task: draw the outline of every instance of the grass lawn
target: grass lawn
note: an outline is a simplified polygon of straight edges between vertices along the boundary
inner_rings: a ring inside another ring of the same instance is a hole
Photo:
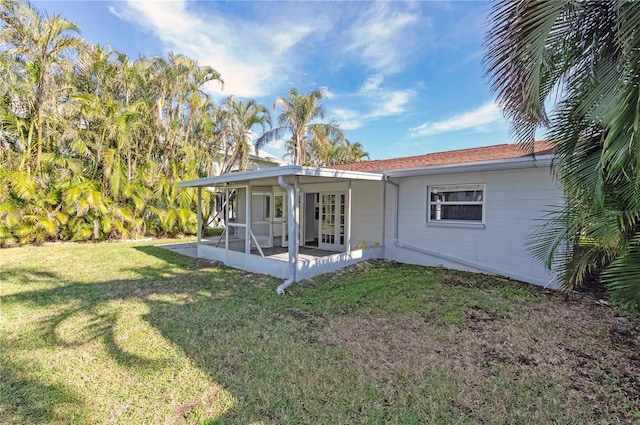
[[[275,288],[280,281],[177,255],[147,243],[58,244],[52,246],[1,250],[1,358],[0,423],[131,424],[191,423],[222,424],[279,423],[337,424],[440,423],[444,424],[587,423],[633,423],[640,420],[640,349],[638,321],[622,317],[586,296],[567,300],[560,295],[494,277],[374,261],[293,286],[287,296],[277,296]]]

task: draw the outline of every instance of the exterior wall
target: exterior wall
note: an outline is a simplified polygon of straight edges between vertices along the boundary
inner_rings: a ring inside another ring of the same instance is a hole
[[[550,206],[562,205],[563,193],[553,181],[548,167],[524,169],[407,177],[393,179],[400,187],[398,240],[401,244],[443,255],[448,259],[397,246],[394,241],[396,189],[391,184],[387,185],[385,258],[402,262],[426,265],[442,265],[450,268],[498,274],[540,285],[559,286],[554,277],[543,265],[533,258],[527,248],[527,242],[540,223]],[[485,228],[467,228],[427,223],[427,185],[485,184]],[[461,264],[450,259],[462,260]]]
[[[351,244],[353,248],[380,246],[383,244],[382,238],[383,220],[383,197],[384,183],[373,181],[352,181],[352,188]]]
[[[256,273],[264,274],[284,279],[288,276],[288,263],[284,261],[262,257],[257,255],[247,255],[242,252],[226,251],[225,248],[215,247],[202,244],[198,244],[197,248],[198,258],[203,258],[222,262],[228,266]]]
[[[202,244],[197,244],[197,257],[222,262],[231,267],[257,273],[269,275],[278,278],[285,279],[289,277],[289,264],[286,260],[266,258],[256,255],[247,255],[241,252],[227,251],[223,248]],[[382,257],[382,247],[375,248],[354,250],[350,253],[340,253],[311,260],[299,260],[296,265],[296,281],[307,279],[324,273],[328,273],[364,260]]]
[[[332,272],[344,267],[351,265],[364,260],[382,257],[382,247],[376,247],[374,248],[353,250],[349,253],[339,253],[328,256],[316,258],[312,260],[299,260],[296,265],[296,281],[300,281],[306,279],[322,274]]]
[[[264,169],[277,167],[281,165],[280,164],[276,162],[252,158],[254,159],[250,159],[250,170],[260,170]]]

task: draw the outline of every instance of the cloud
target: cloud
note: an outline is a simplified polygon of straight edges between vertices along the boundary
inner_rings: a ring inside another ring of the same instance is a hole
[[[405,107],[412,95],[412,91],[408,90],[399,90],[383,94],[381,97],[381,101],[380,105],[367,115],[367,118],[376,118],[397,115],[405,111]]]
[[[438,134],[472,129],[471,130],[481,131],[490,126],[504,126],[505,120],[501,109],[493,102],[489,102],[474,110],[457,115],[441,121],[431,122],[427,122],[415,127],[409,129],[409,137],[429,136]]]
[[[406,107],[413,95],[413,90],[401,90],[389,91],[378,89],[374,91],[364,93],[360,92],[354,95],[355,104],[360,105],[376,105],[375,107],[359,111],[352,107],[334,108],[331,111],[335,118],[340,123],[340,127],[345,130],[353,130],[362,127],[369,121],[381,118],[399,115],[406,111]]]
[[[305,85],[313,76],[305,71],[310,63],[330,64],[334,70],[344,66],[359,66],[373,71],[373,75],[360,88],[364,91],[376,91],[384,82],[384,76],[402,71],[409,62],[417,58],[416,49],[424,49],[424,30],[431,25],[429,19],[422,15],[420,4],[395,2],[347,3],[294,2],[290,3],[266,2],[200,2],[189,0],[155,1],[124,0],[108,6],[110,13],[118,18],[136,25],[158,39],[165,50],[184,54],[196,60],[202,65],[208,65],[220,72],[224,81],[224,90],[216,83],[210,83],[206,90],[213,94],[257,98],[271,96],[282,91],[285,86]]]
[[[345,50],[346,55],[357,57],[364,66],[387,74],[401,71],[412,56],[412,49],[415,44],[419,26],[430,26],[430,20],[421,16],[416,4],[407,4],[403,10],[401,4],[394,2],[373,2],[367,3],[368,9],[360,13],[346,35],[347,44]]]
[[[369,93],[378,90],[381,84],[384,80],[383,74],[379,73],[366,78],[368,79],[363,83],[360,89],[360,93]]]
[[[285,140],[283,139],[279,139],[271,142],[266,145],[267,146],[273,149],[279,150],[283,150],[285,146]]]
[[[344,130],[353,130],[362,127],[364,124],[361,114],[354,110],[345,108],[335,108],[331,111],[334,116],[336,120],[340,125],[340,128]]]
[[[282,20],[270,19],[262,24],[253,20],[222,13],[218,10],[211,11],[213,3],[207,3],[208,8],[206,13],[196,9],[199,5],[185,0],[162,2],[128,0],[118,4],[120,8],[109,7],[110,12],[119,18],[135,23],[148,31],[158,38],[166,49],[182,53],[197,60],[200,65],[209,65],[221,73],[225,83],[223,92],[218,84],[211,84],[208,88],[211,92],[225,95],[232,94],[242,97],[257,97],[270,94],[283,81],[287,81],[287,74],[292,71],[291,51],[310,35],[322,31],[323,21],[302,20],[293,23]]]

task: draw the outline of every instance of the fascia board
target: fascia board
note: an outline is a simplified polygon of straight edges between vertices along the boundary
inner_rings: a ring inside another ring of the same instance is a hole
[[[389,177],[405,177],[425,175],[463,173],[485,171],[493,171],[511,169],[531,168],[542,167],[549,167],[552,161],[553,155],[545,155],[534,158],[528,157],[513,158],[498,160],[434,166],[423,167],[408,169],[401,169],[385,171],[385,175]]]
[[[233,173],[224,175],[184,181],[178,183],[178,187],[203,187],[250,181],[259,179],[290,176],[322,177],[329,178],[382,181],[385,176],[381,173],[360,172],[344,170],[338,170],[326,168],[307,167],[291,165],[292,166],[275,167],[270,169]]]

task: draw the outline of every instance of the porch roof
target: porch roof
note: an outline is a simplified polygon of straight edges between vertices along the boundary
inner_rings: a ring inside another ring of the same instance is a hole
[[[301,184],[310,183],[331,182],[351,180],[359,180],[382,181],[385,174],[368,172],[299,166],[292,165],[253,171],[241,172],[178,182],[179,187],[203,187],[222,186],[227,184],[242,185],[251,182],[266,185],[277,185],[277,178],[281,176],[299,176]]]

